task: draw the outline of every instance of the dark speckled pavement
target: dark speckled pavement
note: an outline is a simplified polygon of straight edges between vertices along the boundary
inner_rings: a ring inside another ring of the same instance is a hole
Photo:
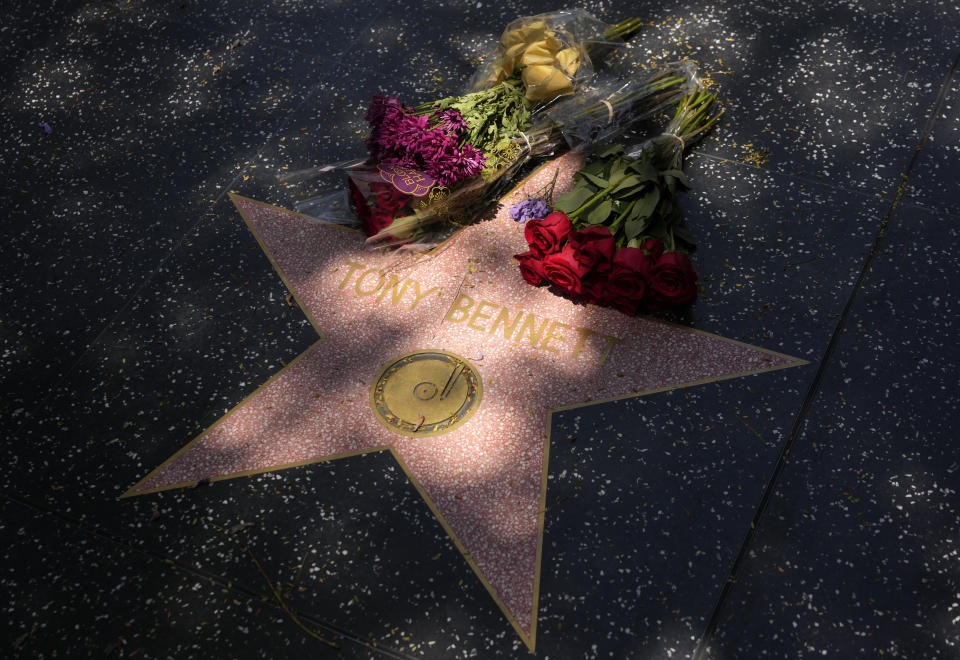
[[[593,0],[583,6],[611,23],[633,13],[650,22],[631,43],[637,56],[663,61],[689,56],[713,72],[728,109],[725,121],[686,158],[693,189],[683,200],[687,221],[701,242],[694,260],[706,289],[693,309],[674,319],[691,327],[802,358],[805,366],[563,412],[553,417],[536,651],[529,652],[390,454],[379,453],[123,500],[120,495],[317,340],[316,334],[231,204],[228,191],[289,208],[315,189],[278,183],[284,171],[362,155],[363,110],[373,92],[422,101],[456,90],[509,19],[557,8],[541,2],[396,2],[49,0],[4,2],[0,23],[1,180],[0,300],[2,617],[0,657],[275,658],[960,658],[960,407],[958,403],[960,251],[960,3],[951,0],[711,2],[674,0],[631,7]]]

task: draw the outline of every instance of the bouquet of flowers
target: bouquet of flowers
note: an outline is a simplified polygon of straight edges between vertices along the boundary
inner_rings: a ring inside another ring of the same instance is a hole
[[[684,62],[661,68],[647,77],[624,82],[608,77],[599,78],[588,88],[558,101],[527,118],[515,103],[496,119],[501,130],[488,130],[485,149],[473,150],[468,140],[460,150],[431,151],[433,143],[426,139],[420,141],[429,153],[413,144],[401,158],[388,151],[397,161],[364,165],[350,171],[350,184],[357,212],[373,244],[386,245],[437,238],[437,223],[456,226],[472,219],[505,191],[525,162],[530,158],[552,154],[569,146],[581,147],[607,138],[624,130],[636,121],[654,116],[680,99],[694,83],[696,69],[692,63]],[[444,131],[452,103],[435,104],[427,124]],[[392,193],[386,198],[375,194],[385,179],[407,196],[407,203]],[[500,88],[517,84],[509,79],[480,94],[506,95]],[[466,131],[458,132],[453,128],[446,138],[453,147]],[[447,180],[454,184],[442,185],[434,175],[446,167]],[[519,99],[520,87],[509,93]],[[371,139],[379,139],[379,132],[376,128]],[[435,162],[447,163],[433,169]]]
[[[372,129],[366,143],[370,156],[367,162],[350,170],[348,183],[358,216],[366,233],[372,236],[390,227],[395,217],[411,214],[421,200],[435,190],[446,190],[460,181],[495,171],[501,167],[509,137],[529,128],[530,102],[525,98],[523,85],[518,80],[506,80],[490,88],[460,97],[452,97],[414,107],[406,107],[395,97],[375,96],[365,117]]]
[[[536,218],[547,208],[545,199],[527,199],[510,210],[517,219],[534,216],[525,223],[524,232],[530,251],[515,256],[524,279],[532,285],[551,284],[567,295],[585,302],[610,306],[628,314],[691,304],[697,297],[697,275],[687,255],[695,249],[694,237],[681,226],[682,216],[674,198],[677,191],[690,186],[682,170],[683,151],[713,125],[724,111],[715,107],[716,95],[699,89],[683,98],[665,132],[626,154],[619,144],[599,154],[598,158],[575,174],[578,183],[571,191],[558,198],[551,213]]]
[[[371,128],[366,142],[370,156],[366,161],[350,161],[286,176],[288,182],[333,169],[347,169],[350,204],[374,245],[393,245],[438,237],[427,228],[442,220],[448,227],[474,218],[507,186],[528,157],[552,153],[568,143],[582,142],[590,123],[616,131],[636,117],[648,116],[680,97],[694,75],[692,65],[674,67],[642,81],[584,87],[594,79],[593,61],[611,54],[621,39],[641,27],[639,19],[629,19],[609,28],[582,10],[549,13],[513,21],[502,36],[495,56],[477,72],[472,81],[473,92],[409,108],[394,97],[375,96],[366,115]],[[307,199],[297,205],[297,210],[333,221],[344,221],[347,209],[333,197]]]

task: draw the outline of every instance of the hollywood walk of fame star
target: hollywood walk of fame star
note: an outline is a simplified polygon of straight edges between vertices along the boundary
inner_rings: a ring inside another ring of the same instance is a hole
[[[128,491],[125,496],[141,494],[381,450],[390,450],[528,647],[534,650],[548,460],[551,411],[803,364],[801,360],[684,327],[573,302],[525,283],[511,255],[527,250],[521,228],[507,216],[507,206],[549,181],[559,167],[557,195],[572,184],[571,175],[581,162],[572,154],[542,168],[512,193],[496,217],[469,227],[429,254],[369,251],[358,233],[236,195],[231,198],[322,338],[207,430]]]

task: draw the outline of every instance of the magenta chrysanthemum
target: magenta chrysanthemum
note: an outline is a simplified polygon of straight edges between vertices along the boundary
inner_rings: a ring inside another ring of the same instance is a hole
[[[487,159],[481,150],[468,143],[460,144],[461,137],[467,130],[467,125],[459,111],[451,109],[429,115],[415,115],[395,98],[377,94],[372,100],[366,116],[371,125],[371,132],[366,142],[372,161],[397,164],[421,170],[437,180],[438,185],[446,186],[481,173]]]

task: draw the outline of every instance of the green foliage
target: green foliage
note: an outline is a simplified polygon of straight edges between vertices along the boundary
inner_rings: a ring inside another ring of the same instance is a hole
[[[554,204],[554,208],[569,215],[579,208],[584,204],[597,192],[597,188],[591,188],[588,184],[577,186],[571,191],[559,197]]]
[[[638,158],[625,158],[621,145],[614,145],[599,153],[597,158],[576,173],[577,184],[572,190],[559,198],[554,205],[555,209],[568,214],[577,226],[608,226],[620,245],[652,236],[688,251],[696,249],[692,235],[681,227],[682,215],[675,201],[676,191],[689,189],[689,180],[680,169],[658,169],[656,150],[644,150]]]
[[[491,88],[458,97],[451,97],[420,107],[417,111],[428,111],[454,109],[460,112],[468,128],[465,141],[480,149],[491,159],[498,160],[497,155],[505,151],[505,142],[530,127],[530,103],[525,97],[525,88],[520,80],[509,79]]]

